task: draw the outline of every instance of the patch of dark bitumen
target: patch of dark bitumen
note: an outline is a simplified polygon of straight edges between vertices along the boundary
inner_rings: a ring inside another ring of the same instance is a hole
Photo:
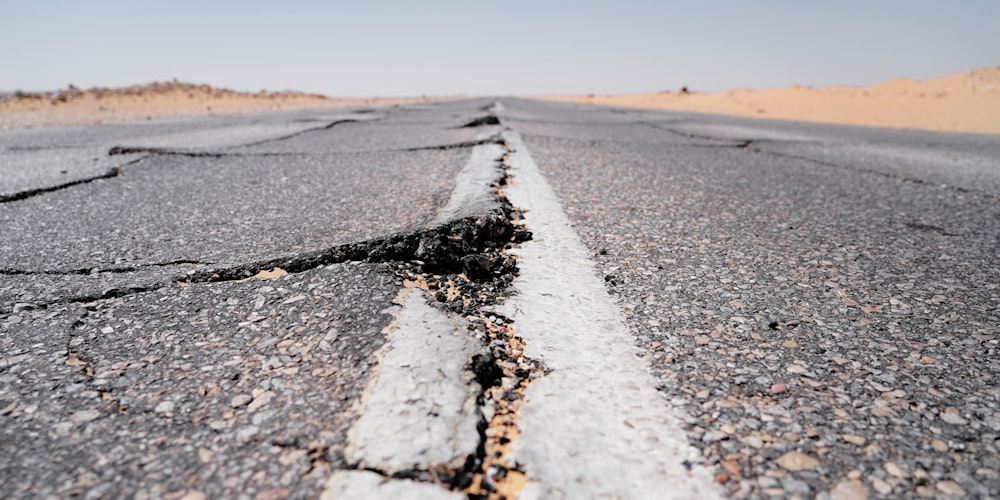
[[[79,185],[85,184],[99,180],[117,177],[122,175],[121,171],[117,166],[101,174],[48,187],[31,189],[13,193],[5,194],[0,193],[0,203],[19,201],[39,195],[53,192]]]
[[[184,276],[181,280],[189,282],[212,282],[245,279],[267,269],[280,268],[291,273],[302,272],[321,266],[350,261],[359,261],[375,263],[390,262],[410,263],[417,271],[444,274],[463,273],[473,280],[487,280],[508,270],[512,264],[497,251],[516,235],[513,225],[502,207],[487,214],[456,219],[437,227],[401,233],[365,241],[337,246],[323,250],[306,252],[222,268],[199,269]]]
[[[500,119],[495,115],[490,114],[472,120],[466,123],[458,128],[473,128],[482,126],[493,125],[501,125]]]

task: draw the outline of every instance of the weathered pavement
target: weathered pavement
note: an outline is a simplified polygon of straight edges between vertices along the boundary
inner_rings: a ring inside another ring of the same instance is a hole
[[[991,137],[754,121],[695,115],[579,107],[506,99],[331,112],[311,112],[0,132],[0,496],[41,496],[429,498],[519,494],[520,498],[774,496],[988,496],[1000,493],[1000,394],[996,354],[1000,323],[1000,141]]]

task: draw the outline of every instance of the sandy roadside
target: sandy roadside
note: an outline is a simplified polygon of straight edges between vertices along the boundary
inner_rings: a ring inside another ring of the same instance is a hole
[[[722,93],[664,92],[653,94],[607,96],[536,96],[547,100],[628,107],[725,114],[740,116],[844,124],[986,134],[1000,134],[1000,67],[979,69],[927,81],[896,79],[866,87],[839,86],[822,88],[802,86],[757,90],[737,89]]]
[[[177,82],[162,82],[115,89],[96,89],[81,90],[71,86],[67,89],[54,92],[0,94],[0,128],[13,128],[52,125],[70,125],[136,121],[185,116],[196,116],[313,108],[328,108],[383,105],[426,101],[425,97],[403,98],[359,98],[337,99],[314,94],[295,92],[266,92],[250,93]]]

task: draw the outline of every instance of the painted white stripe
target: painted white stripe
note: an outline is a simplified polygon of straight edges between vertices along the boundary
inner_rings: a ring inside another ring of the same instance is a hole
[[[607,293],[586,250],[561,207],[559,200],[539,171],[518,134],[505,131],[505,137],[514,150],[508,160],[514,182],[504,190],[514,206],[525,210],[525,221],[534,238],[512,253],[517,253],[520,274],[513,284],[518,292],[505,304],[505,310],[514,320],[515,332],[526,341],[526,356],[542,362],[551,372],[529,384],[517,421],[522,435],[514,443],[514,459],[525,468],[529,483],[519,498],[709,498],[721,496],[709,468],[694,464],[690,470],[683,463],[700,464],[700,453],[689,445],[680,424],[681,413],[655,389],[655,383],[628,330],[623,317]]]
[[[477,424],[480,418],[475,398],[481,389],[468,369],[471,356],[479,351],[480,341],[470,335],[463,319],[446,316],[443,312],[428,305],[429,295],[418,289],[403,289],[396,301],[403,306],[396,321],[387,328],[388,341],[382,352],[378,372],[362,399],[363,414],[351,429],[345,455],[348,461],[389,474],[414,469],[426,470],[434,464],[460,469],[468,455],[475,453],[479,440]]]
[[[495,205],[490,185],[502,175],[499,162],[505,151],[503,147],[497,144],[483,144],[473,148],[468,162],[458,174],[456,180],[456,185],[447,204],[430,223],[430,228],[477,212],[486,212]],[[481,140],[490,135],[480,133],[476,139]]]
[[[464,500],[469,497],[464,494],[447,490],[437,485],[401,479],[386,478],[375,473],[366,471],[338,471],[325,482],[323,491],[320,496],[320,500],[357,500],[390,499],[399,500],[403,499],[426,500]]]

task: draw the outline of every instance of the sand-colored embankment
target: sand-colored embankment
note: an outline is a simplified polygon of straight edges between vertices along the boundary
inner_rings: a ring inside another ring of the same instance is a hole
[[[192,116],[316,108],[370,106],[421,101],[426,98],[331,98],[320,95],[289,91],[279,92],[241,92],[173,81],[152,83],[122,88],[94,88],[83,90],[71,86],[67,89],[53,92],[26,93],[22,92],[0,93],[0,128],[85,124],[146,120],[182,116]]]
[[[1000,67],[978,69],[932,80],[920,81],[897,79],[866,87],[838,86],[819,88],[801,86],[756,90],[737,89],[722,93],[677,92],[660,92],[655,94],[578,96],[538,96],[547,99],[568,102],[723,114],[752,117],[884,127],[913,128],[939,131],[1000,134]]]

